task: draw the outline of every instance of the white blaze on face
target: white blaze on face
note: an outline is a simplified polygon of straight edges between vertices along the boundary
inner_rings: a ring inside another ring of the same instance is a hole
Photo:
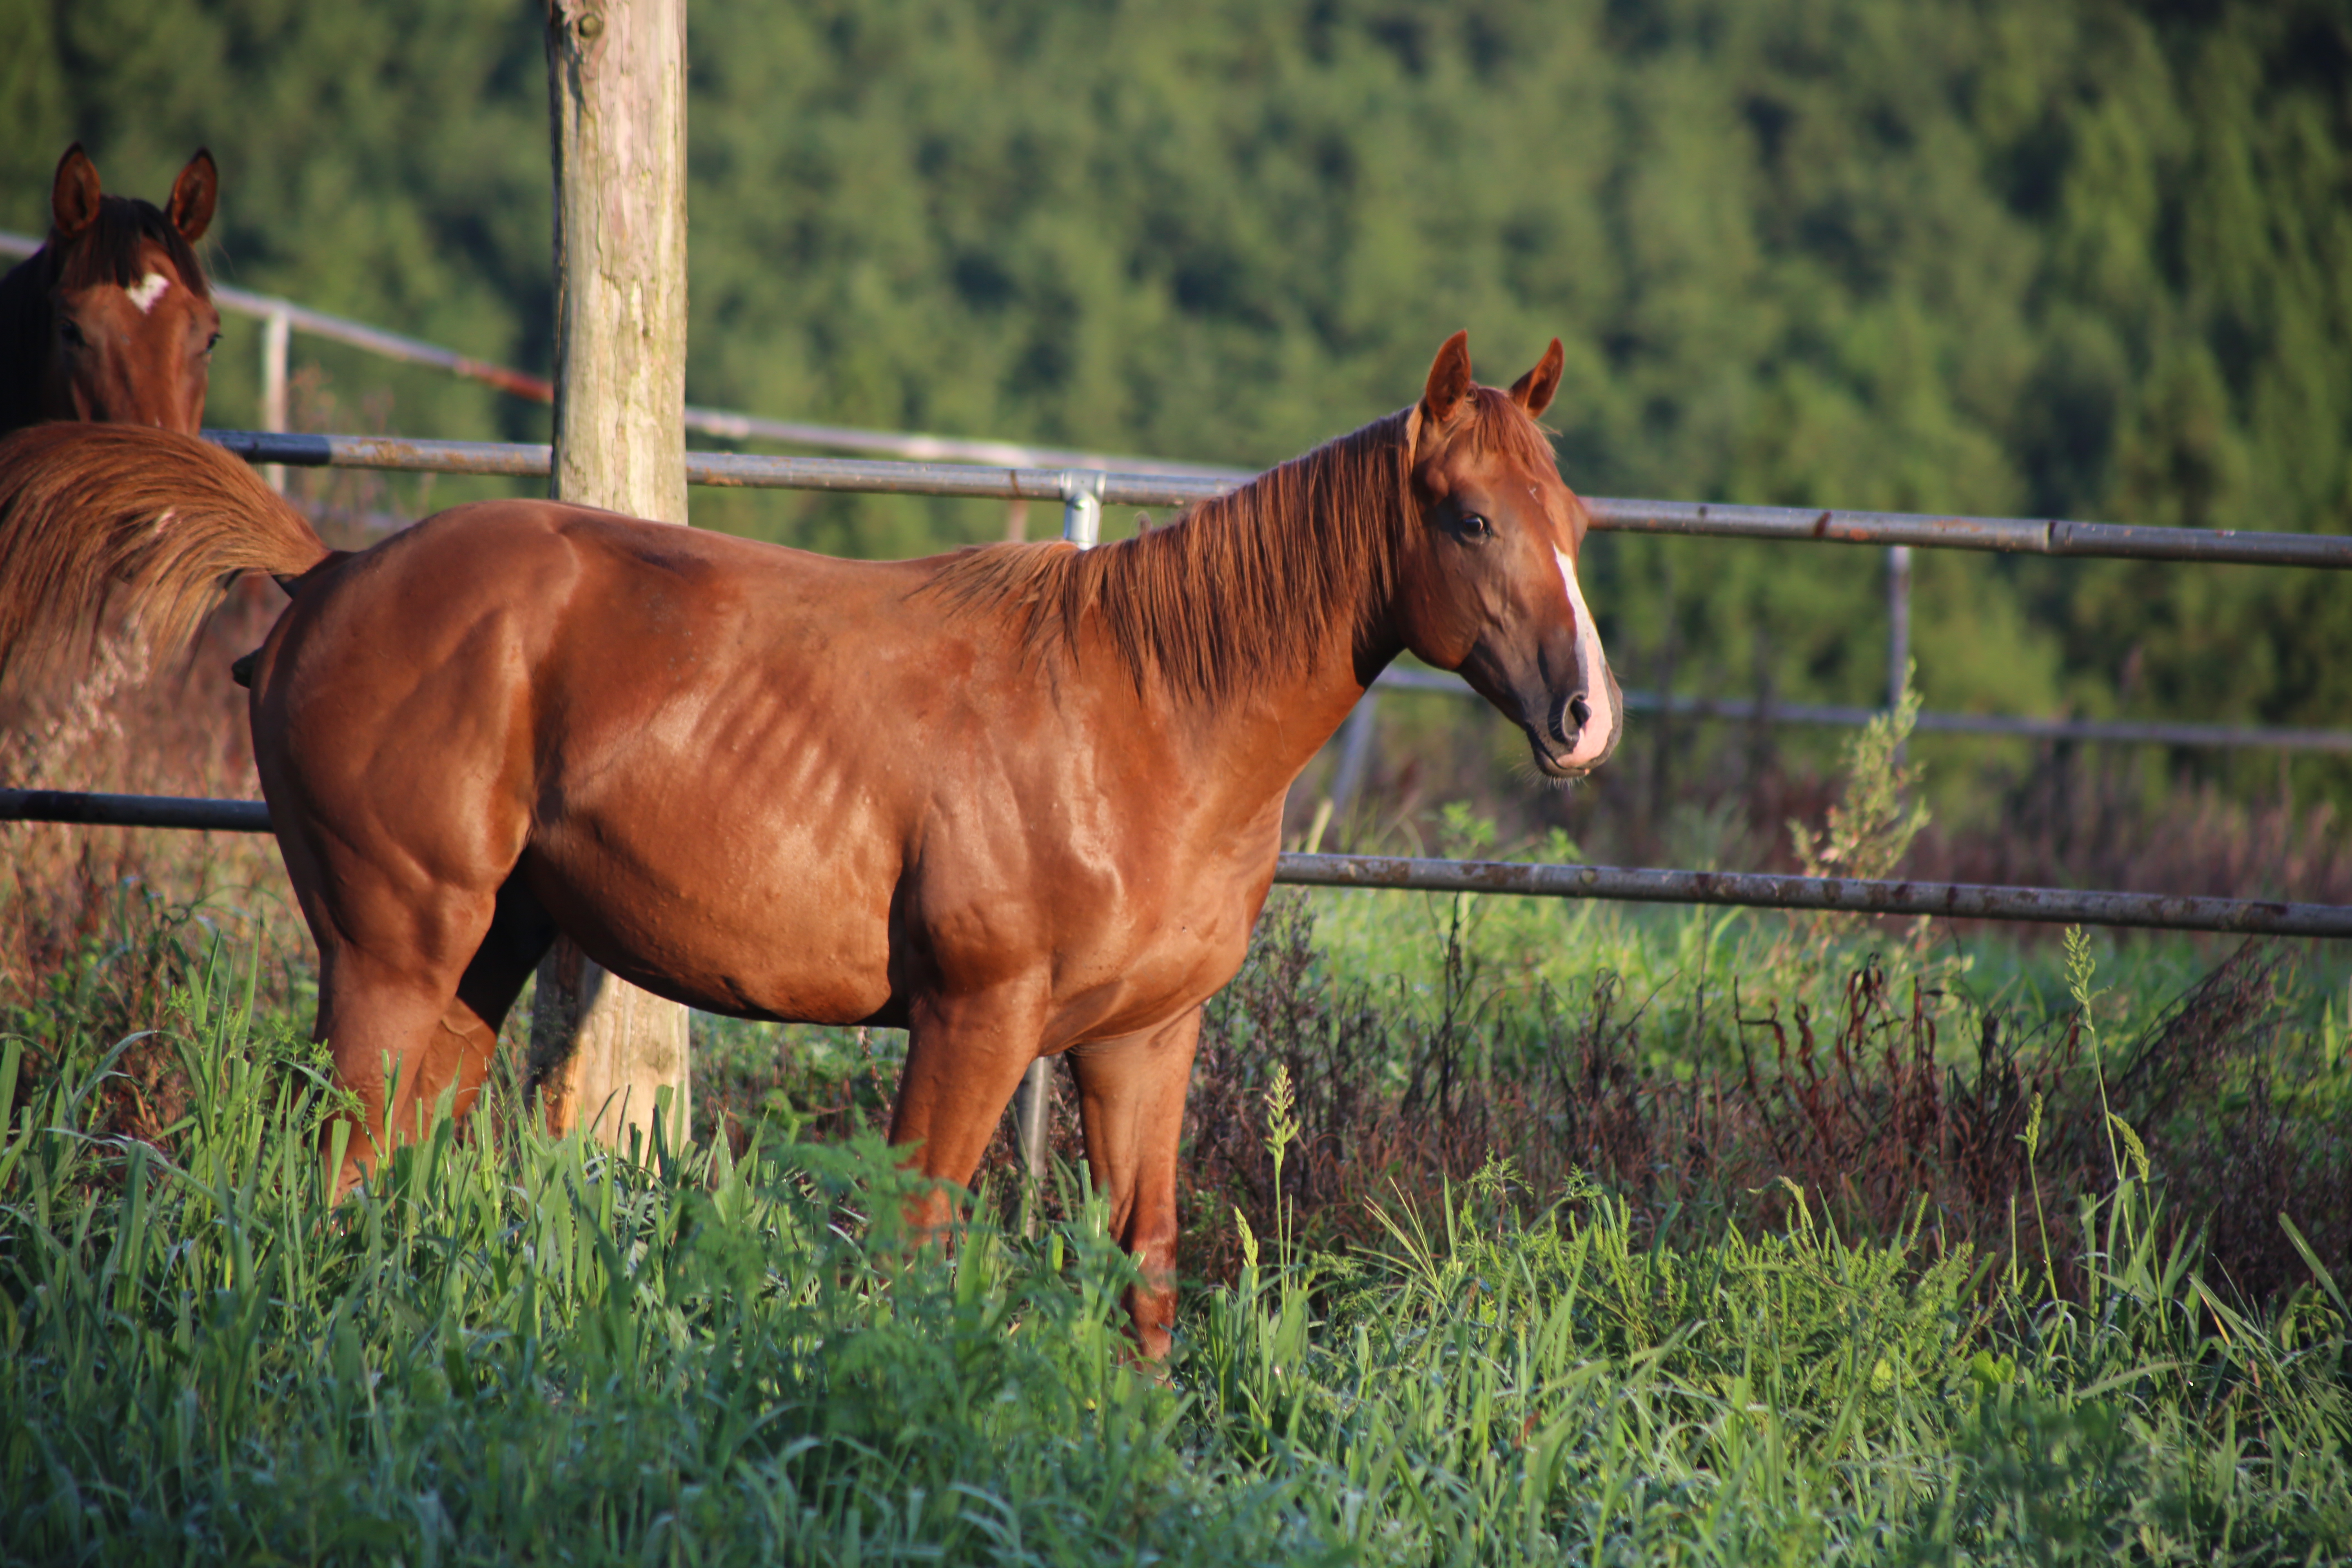
[[[144,275],[140,281],[126,290],[128,297],[142,314],[149,313],[169,287],[170,279],[161,273],[151,271]]]
[[[1564,763],[1572,767],[1591,767],[1607,752],[1614,739],[1621,720],[1597,627],[1582,596],[1573,563],[1567,552],[1554,550],[1577,627],[1576,657],[1577,680],[1591,711]]]

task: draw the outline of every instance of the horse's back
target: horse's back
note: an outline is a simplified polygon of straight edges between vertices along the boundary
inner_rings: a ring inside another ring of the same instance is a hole
[[[267,746],[306,753],[306,765],[334,767],[334,757],[425,741],[446,756],[492,752],[530,751],[508,783],[518,790],[579,786],[581,774],[609,772],[614,753],[678,742],[680,721],[711,709],[855,679],[856,662],[889,661],[882,643],[922,641],[919,626],[896,612],[922,568],[846,562],[554,502],[505,500],[455,508],[307,580],[264,656],[256,687],[257,737]]]
[[[543,679],[592,679],[617,688],[636,682],[674,687],[695,667],[729,652],[749,653],[746,638],[791,639],[797,629],[817,637],[845,619],[884,615],[924,577],[924,563],[858,563],[551,501],[495,501],[454,508],[347,560],[304,589],[292,617],[301,639],[330,642],[373,660],[394,654],[409,665],[434,666],[492,626],[524,650],[534,673]]]

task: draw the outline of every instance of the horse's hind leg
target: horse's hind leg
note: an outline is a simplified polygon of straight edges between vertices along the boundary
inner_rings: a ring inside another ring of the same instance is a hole
[[[1109,1203],[1111,1231],[1139,1264],[1143,1281],[1129,1290],[1126,1302],[1139,1350],[1146,1359],[1160,1360],[1170,1349],[1176,1296],[1176,1254],[1179,1228],[1176,1177],[1184,1105],[1202,1016],[1197,1005],[1156,1031],[1074,1047],[1068,1054],[1079,1097],[1087,1158],[1095,1188]]]
[[[467,1111],[488,1075],[500,1026],[522,985],[552,940],[554,927],[517,876],[486,896],[446,887],[432,889],[428,898],[357,922],[311,918],[321,948],[322,973],[317,1035],[330,1043],[338,1084],[354,1092],[360,1103],[341,1119],[350,1126],[338,1191],[363,1176],[388,1147],[418,1136],[444,1094],[453,1094],[456,1113]]]
[[[491,923],[463,973],[442,1022],[443,1029],[485,1044],[464,1058],[457,1084],[459,1110],[467,1109],[478,1091],[495,1055],[498,1036],[522,987],[551,947],[558,930],[517,871],[499,889]]]

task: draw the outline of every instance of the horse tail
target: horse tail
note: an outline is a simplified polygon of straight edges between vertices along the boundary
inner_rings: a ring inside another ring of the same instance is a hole
[[[87,652],[100,628],[131,621],[159,655],[183,648],[238,574],[259,570],[285,578],[314,568],[330,552],[307,520],[239,459],[216,446],[189,435],[127,424],[54,423],[32,426],[0,440],[0,676],[19,680],[68,654]]]

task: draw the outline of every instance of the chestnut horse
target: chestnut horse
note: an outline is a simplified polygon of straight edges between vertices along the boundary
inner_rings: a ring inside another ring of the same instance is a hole
[[[1405,649],[1464,677],[1525,731],[1539,770],[1566,780],[1601,764],[1619,738],[1621,705],[1575,572],[1588,520],[1535,421],[1559,384],[1559,343],[1507,393],[1474,384],[1464,333],[1438,353],[1420,401],[1137,538],[1082,553],[1065,544],[997,544],[910,563],[855,563],[547,501],[459,506],[357,555],[329,554],[299,517],[218,447],[127,426],[39,426],[0,445],[0,664],[52,649],[114,581],[169,632],[189,623],[228,573],[304,574],[254,664],[250,713],[261,778],[287,867],[321,955],[318,1033],[362,1106],[348,1181],[449,1090],[462,1110],[484,1080],[502,1017],[559,931],[616,975],[695,1007],[747,1017],[905,1027],[910,1036],[890,1134],[929,1177],[968,1183],[1023,1072],[1042,1054],[1071,1058],[1090,1171],[1145,1279],[1128,1303],[1141,1352],[1164,1354],[1172,1318],[1179,1134],[1202,1003],[1235,973],[1276,867],[1286,790],[1386,665]],[[951,1212],[937,1188],[925,1224]]]
[[[47,419],[121,422],[194,434],[201,426],[212,350],[220,334],[220,318],[192,247],[208,228],[217,196],[217,174],[210,153],[200,149],[180,174],[164,211],[142,200],[102,195],[96,167],[78,142],[61,159],[52,188],[52,228],[43,247],[0,279],[0,434]]]

